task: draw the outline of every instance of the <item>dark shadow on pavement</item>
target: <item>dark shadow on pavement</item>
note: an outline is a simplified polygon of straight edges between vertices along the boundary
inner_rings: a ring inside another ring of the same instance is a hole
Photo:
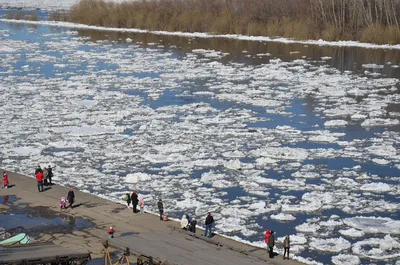
[[[72,208],[77,208],[83,205],[83,203],[78,203],[80,204],[72,205],[71,208],[74,209]]]
[[[119,235],[122,236],[120,237],[125,236],[138,235],[140,233],[134,232],[126,232]]]

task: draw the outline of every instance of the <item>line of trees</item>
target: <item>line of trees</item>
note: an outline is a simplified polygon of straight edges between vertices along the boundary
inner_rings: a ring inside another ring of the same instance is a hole
[[[72,7],[68,15],[62,18],[74,22],[100,26],[157,30],[196,32],[208,32],[222,34],[237,34],[271,36],[279,36],[302,39],[349,40],[358,40],[366,42],[400,44],[400,0],[153,0],[129,1],[122,3],[107,2],[103,0],[82,0]],[[59,17],[53,13],[52,17]]]

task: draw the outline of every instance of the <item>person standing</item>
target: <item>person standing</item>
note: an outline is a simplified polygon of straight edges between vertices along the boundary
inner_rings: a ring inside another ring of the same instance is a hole
[[[48,171],[46,167],[45,168],[44,166],[43,171],[44,185],[47,186],[48,184]]]
[[[205,231],[204,236],[207,237],[211,238],[212,236],[212,227],[214,223],[214,221],[213,217],[209,211],[208,214],[206,218],[205,223],[206,228]]]
[[[4,170],[3,175],[3,188],[6,189],[7,189],[9,185],[8,175]]]
[[[35,176],[38,172],[42,172],[43,174],[43,172],[40,165],[38,165],[38,166],[35,170]]]
[[[287,259],[289,259],[289,255],[290,243],[290,238],[287,234],[286,236],[283,243],[284,247],[284,252],[283,259],[286,259],[286,252],[287,254]]]
[[[271,233],[271,230],[267,229],[265,235],[265,242],[267,246],[267,252],[269,252],[268,240]]]
[[[136,190],[133,190],[133,191],[131,195],[131,200],[133,208],[133,213],[137,213],[138,211],[137,212],[138,201],[139,203],[137,192],[136,194]]]
[[[69,190],[67,196],[67,200],[69,204],[69,206],[67,208],[71,207],[71,209],[73,208],[73,204],[75,200],[75,197],[74,192],[72,188],[69,188]]]
[[[160,221],[164,221],[163,220],[164,209],[162,199],[160,198],[157,204],[160,215]]]
[[[125,196],[125,198],[124,198],[127,203],[128,208],[129,208],[131,201],[131,197],[129,193],[126,193]]]
[[[41,192],[43,192],[43,173],[40,171],[39,170],[36,174],[37,183],[38,187],[38,191]]]
[[[145,202],[144,204],[144,199],[142,196],[140,199],[140,213],[143,214],[144,212],[144,208]]]
[[[275,242],[275,240],[274,231],[271,231],[271,233],[268,238],[269,255],[269,258],[274,258],[274,254],[273,249]]]
[[[196,217],[193,217],[190,223],[189,230],[191,232],[196,233],[196,228],[197,222],[195,218]]]
[[[48,175],[49,185],[52,185],[52,181],[53,173],[51,166],[49,165],[47,169],[48,171]]]
[[[182,229],[187,230],[188,228],[189,222],[185,214],[184,214],[181,219],[181,227]]]
[[[109,235],[109,239],[115,238],[114,237],[114,233],[116,232],[114,228],[113,230],[113,227],[110,227],[107,231],[107,232]]]

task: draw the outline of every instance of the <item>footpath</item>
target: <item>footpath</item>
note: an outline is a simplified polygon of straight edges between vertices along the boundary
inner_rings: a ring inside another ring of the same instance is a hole
[[[0,197],[4,197],[0,203],[0,214],[6,214],[16,208],[28,211],[30,216],[67,216],[75,220],[86,219],[91,223],[90,227],[79,229],[58,227],[58,229],[38,228],[38,234],[33,236],[34,241],[49,242],[77,250],[86,250],[91,253],[92,259],[104,258],[104,248],[102,242],[108,238],[107,230],[111,225],[117,231],[114,237],[118,238],[121,235],[159,233],[163,231],[172,231],[176,237],[185,237],[186,233],[181,230],[178,222],[173,221],[163,222],[155,215],[147,213],[141,214],[134,214],[131,208],[93,195],[74,190],[76,200],[74,209],[60,209],[59,205],[61,196],[66,196],[69,187],[63,187],[58,185],[46,186],[44,192],[38,192],[36,179],[16,173],[8,172],[11,189],[0,189]],[[259,259],[266,264],[282,264],[293,265],[304,264],[294,260],[283,260],[282,256],[277,256],[273,259],[269,259],[267,250],[244,244],[215,234],[211,241],[217,244],[228,247],[249,257]],[[203,230],[198,228],[196,234],[200,238],[192,238],[197,244],[210,244],[202,238]],[[3,202],[4,198],[18,198],[14,201]],[[6,216],[12,221],[13,215]],[[187,239],[187,244],[192,244]],[[132,246],[132,250],[136,248]]]

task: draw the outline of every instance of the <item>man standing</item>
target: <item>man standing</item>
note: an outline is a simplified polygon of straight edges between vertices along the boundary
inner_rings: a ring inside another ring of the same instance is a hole
[[[38,172],[42,172],[43,174],[43,172],[40,165],[38,165],[38,166],[35,170],[35,176]]]
[[[53,174],[51,166],[49,165],[47,169],[48,171],[48,175],[49,185],[52,185],[52,180]]]
[[[36,176],[37,181],[38,189],[39,192],[43,192],[43,173],[41,171],[37,171]]]
[[[133,213],[137,213],[138,211],[137,212],[138,201],[139,203],[137,192],[136,194],[136,190],[133,190],[133,191],[131,195],[131,200],[133,208]]]
[[[205,223],[206,228],[205,231],[204,236],[207,237],[211,238],[212,236],[212,226],[214,222],[213,216],[212,216],[210,212],[208,212],[208,214],[206,218]]]
[[[67,195],[67,201],[69,202],[69,206],[67,208],[71,207],[72,210],[73,206],[73,205],[75,197],[74,192],[72,188],[69,188],[69,191]]]
[[[269,256],[270,258],[274,258],[274,254],[273,249],[275,241],[274,232],[275,231],[271,231],[271,234],[269,235],[268,242],[269,252]]]
[[[160,198],[157,204],[159,210],[160,216],[160,221],[164,220],[163,219],[163,215],[164,211],[162,199]]]

